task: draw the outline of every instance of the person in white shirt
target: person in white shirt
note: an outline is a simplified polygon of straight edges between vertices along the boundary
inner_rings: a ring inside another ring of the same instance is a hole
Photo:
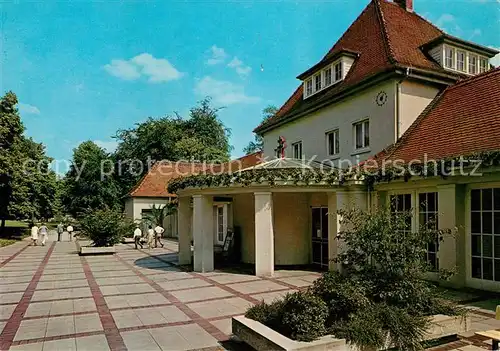
[[[39,229],[39,234],[41,237],[41,242],[42,246],[45,246],[45,244],[47,237],[48,233],[48,229],[43,222]]]
[[[151,224],[149,227],[148,225],[147,236],[147,243],[150,250],[153,246],[153,243],[155,239],[155,235],[154,230],[153,231]]]
[[[134,234],[133,236],[135,245],[135,249],[138,249],[138,244],[143,250],[143,246],[141,242],[142,232],[140,228],[139,227],[136,227],[135,231],[134,229]]]
[[[72,241],[72,233],[74,229],[73,228],[70,224],[67,228],[67,231],[69,235],[69,241]]]
[[[34,223],[31,229],[31,238],[34,246],[38,245],[37,244],[38,238],[38,233],[39,229],[37,225],[35,224]]]
[[[156,249],[158,247],[158,243],[160,244],[163,249],[164,245],[161,241],[161,238],[164,231],[164,228],[159,225],[157,225],[154,230],[155,232],[155,245]]]

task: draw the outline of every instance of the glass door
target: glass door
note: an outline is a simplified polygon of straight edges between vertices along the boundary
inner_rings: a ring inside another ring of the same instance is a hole
[[[312,208],[312,260],[313,264],[319,267],[324,268],[328,268],[329,261],[328,250],[328,208],[324,207],[318,207],[316,208]]]

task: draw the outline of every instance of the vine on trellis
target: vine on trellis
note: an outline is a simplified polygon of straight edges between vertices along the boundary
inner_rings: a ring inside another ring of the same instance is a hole
[[[500,151],[489,151],[435,161],[430,161],[426,163],[419,163],[397,164],[393,162],[391,166],[379,167],[360,167],[343,170],[339,169],[323,170],[287,168],[259,169],[253,169],[231,173],[214,174],[208,173],[197,174],[172,180],[168,185],[168,193],[175,193],[180,190],[188,188],[228,187],[232,185],[249,186],[253,184],[265,184],[273,187],[279,182],[297,185],[341,185],[348,181],[358,180],[364,182],[368,189],[372,189],[376,183],[388,182],[399,179],[406,181],[415,176],[426,178],[436,176],[444,178],[449,177],[458,168],[479,168],[483,169],[489,167],[500,166]]]

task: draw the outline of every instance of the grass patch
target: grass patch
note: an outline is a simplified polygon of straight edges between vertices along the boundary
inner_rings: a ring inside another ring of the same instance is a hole
[[[13,227],[28,228],[28,223],[22,221],[12,220],[6,220],[6,227]]]
[[[0,239],[0,247],[8,246],[9,245],[13,244],[17,242],[17,240],[7,239]]]

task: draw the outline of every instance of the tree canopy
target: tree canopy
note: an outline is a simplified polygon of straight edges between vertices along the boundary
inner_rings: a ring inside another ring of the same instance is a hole
[[[119,208],[121,194],[119,185],[113,175],[114,162],[111,156],[103,149],[91,141],[85,141],[73,150],[72,164],[64,180],[64,185],[63,202],[68,212],[76,217],[89,210],[108,209],[114,209]]]
[[[243,152],[248,155],[263,150],[263,139],[261,135],[255,134],[254,139],[252,142],[251,140],[245,148],[244,146]],[[261,122],[262,123],[263,123],[275,115],[278,110],[277,106],[270,105],[265,108],[264,108],[262,112],[263,114],[263,118]]]
[[[23,219],[48,218],[52,216],[56,199],[58,183],[56,175],[49,167],[51,159],[46,156],[44,146],[23,135],[24,129],[17,107],[18,100],[14,92],[7,92],[0,100],[0,218],[2,222],[1,230],[2,234],[6,219],[14,217]]]
[[[198,105],[190,109],[188,118],[184,119],[177,113],[172,116],[167,116],[159,118],[149,118],[144,122],[136,124],[133,128],[118,130],[115,137],[119,143],[114,156],[118,179],[125,194],[138,180],[141,176],[147,172],[147,165],[151,165],[153,161],[165,160],[176,161],[182,160],[215,161],[225,162],[229,159],[231,148],[229,141],[230,130],[224,126],[223,122],[218,117],[219,108],[212,107],[210,98],[206,98],[198,103]]]

